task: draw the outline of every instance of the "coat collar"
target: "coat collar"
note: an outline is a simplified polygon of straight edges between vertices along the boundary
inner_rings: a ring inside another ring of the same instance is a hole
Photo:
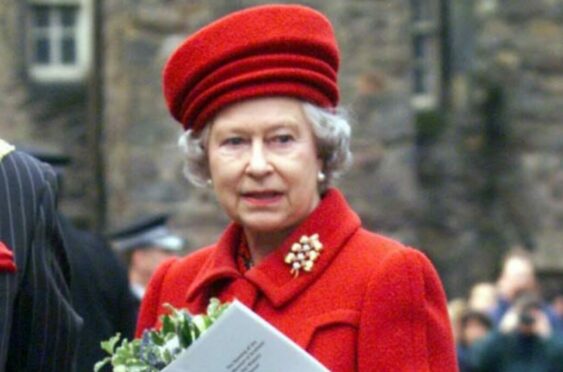
[[[266,257],[261,263],[247,271],[243,276],[249,281],[276,307],[280,307],[311,285],[326,269],[346,242],[361,225],[359,217],[351,210],[343,196],[337,189],[329,189],[316,209],[308,216],[306,220],[291,233],[279,248]],[[208,301],[200,297],[208,293],[207,289],[219,281],[227,281],[243,277],[236,268],[234,256],[234,250],[239,245],[242,229],[239,225],[231,224],[225,231],[219,240],[216,246],[193,281],[187,292],[188,303]],[[284,262],[284,258],[293,243],[297,242],[303,234],[308,236],[319,233],[319,239],[325,247],[310,273],[301,273],[297,278],[290,274],[290,267]]]

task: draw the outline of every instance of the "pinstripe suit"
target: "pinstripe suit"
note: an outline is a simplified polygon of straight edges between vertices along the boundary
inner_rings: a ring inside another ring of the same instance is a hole
[[[20,152],[14,151],[0,159],[0,241],[12,251],[16,267],[16,272],[0,271],[0,371],[72,371],[81,320],[71,306],[69,289],[70,271],[60,235],[58,221],[55,216],[56,202],[56,186],[55,175],[51,168]]]

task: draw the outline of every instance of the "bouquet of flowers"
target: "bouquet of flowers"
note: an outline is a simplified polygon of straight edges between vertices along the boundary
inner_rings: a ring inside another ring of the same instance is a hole
[[[130,341],[124,338],[120,341],[121,337],[119,333],[108,340],[101,343],[101,348],[110,355],[97,363],[94,368],[95,372],[100,371],[105,365],[110,364],[115,372],[157,372],[163,369],[179,356],[181,352],[186,349],[219,318],[222,313],[228,308],[229,304],[221,304],[217,298],[211,298],[206,314],[192,315],[184,309],[177,309],[168,304],[164,305],[170,309],[170,314],[161,316],[162,329],[158,330],[145,330],[141,338]]]

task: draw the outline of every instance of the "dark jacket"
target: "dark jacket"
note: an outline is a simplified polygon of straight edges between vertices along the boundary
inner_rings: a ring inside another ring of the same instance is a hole
[[[14,271],[7,266],[0,267],[0,371],[72,371],[81,321],[71,304],[69,287],[70,270],[56,218],[56,178],[51,168],[23,153],[15,151],[0,158],[0,241],[13,255]]]
[[[61,216],[61,225],[72,273],[71,293],[73,303],[79,315],[83,318],[84,322],[78,349],[77,364],[77,371],[92,372],[95,363],[108,355],[100,348],[100,342],[106,340],[118,332],[129,339],[133,338],[138,307],[138,303],[129,289],[129,284],[126,270],[117,258],[105,240],[95,234],[75,228],[67,219]]]
[[[535,335],[524,335],[515,331],[507,334],[494,331],[481,342],[475,345],[472,355],[473,358],[474,370],[480,372],[563,372],[563,345],[559,339],[553,337],[545,339]]]

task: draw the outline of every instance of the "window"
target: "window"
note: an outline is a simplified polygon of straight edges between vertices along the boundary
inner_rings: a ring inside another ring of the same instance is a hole
[[[437,0],[411,0],[412,32],[413,78],[412,84],[413,88],[413,105],[418,109],[432,109],[439,103],[440,95],[441,63],[439,29],[439,5]]]
[[[29,17],[29,44],[28,63],[30,75],[37,81],[70,81],[83,79],[88,71],[90,55],[90,24],[88,4],[87,0],[34,0],[29,3],[28,11]]]

